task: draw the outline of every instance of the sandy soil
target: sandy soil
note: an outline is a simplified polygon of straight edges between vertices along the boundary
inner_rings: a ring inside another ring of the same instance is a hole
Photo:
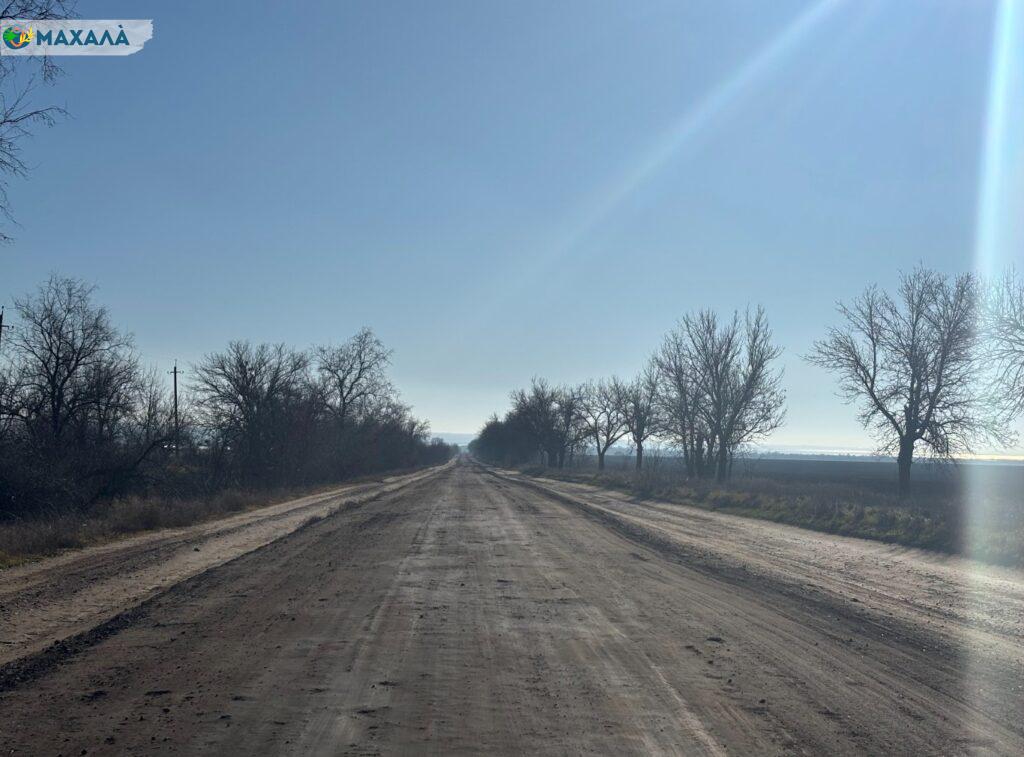
[[[212,753],[224,754],[471,753],[878,754],[1023,753],[1024,747],[1022,575],[914,552],[674,506],[639,503],[571,484],[527,481],[462,463],[422,476],[398,490],[355,501],[264,545],[178,580],[170,579],[140,604],[51,648],[28,653],[0,668],[0,754]],[[51,581],[60,582],[67,566],[51,560]],[[42,605],[61,596],[42,593]]]
[[[52,559],[39,561],[0,571],[0,665],[38,651],[73,634],[88,630],[183,580],[253,550],[293,531],[312,518],[324,517],[342,506],[397,489],[431,473],[420,472],[401,476],[386,477],[378,481],[343,486],[327,492],[180,529],[171,529],[139,535],[88,549],[71,551]]]

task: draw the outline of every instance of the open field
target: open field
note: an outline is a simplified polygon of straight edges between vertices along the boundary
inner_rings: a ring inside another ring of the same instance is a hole
[[[733,478],[722,485],[708,480],[687,480],[679,458],[650,456],[645,461],[644,471],[636,472],[631,457],[609,457],[605,471],[598,471],[593,460],[585,458],[562,470],[529,465],[521,470],[528,473],[609,488],[643,498],[650,498],[805,527],[815,530],[967,555],[979,560],[1006,565],[1024,566],[1024,465],[1000,463],[973,463],[954,465],[923,463],[915,472],[915,492],[904,500],[894,494],[894,463],[856,460],[764,459],[737,460]]]
[[[734,480],[753,479],[778,481],[853,485],[884,494],[892,494],[896,484],[896,461],[891,459],[868,458],[824,459],[814,456],[771,457],[751,455],[737,457],[734,469]],[[1024,500],[1024,463],[1012,462],[970,461],[951,463],[924,459],[915,463],[913,470],[914,492],[922,499],[933,497],[945,498],[966,493],[971,486],[979,485],[996,498]],[[673,456],[648,454],[645,464],[668,473],[682,473],[681,459]],[[606,468],[610,471],[632,471],[635,463],[631,455],[608,456]],[[574,467],[581,470],[596,470],[596,458],[584,456]]]
[[[218,753],[356,754],[409,752],[552,753],[819,754],[823,753],[1018,754],[1024,749],[1024,622],[1024,573],[926,553],[681,506],[637,501],[581,484],[524,478],[461,462],[328,504],[320,514],[300,507],[301,523],[229,553],[203,535],[182,536],[173,554],[209,555],[207,565],[163,576],[143,547],[108,544],[106,560],[86,549],[73,564],[62,558],[33,564],[34,583],[11,570],[0,573],[5,639],[28,637],[40,617],[24,610],[35,605],[51,622],[48,637],[74,636],[51,648],[22,643],[0,668],[0,751],[13,754]],[[63,608],[104,580],[109,582],[99,601],[118,614],[62,623]],[[109,569],[121,547],[128,569]],[[135,584],[149,591],[129,598]]]

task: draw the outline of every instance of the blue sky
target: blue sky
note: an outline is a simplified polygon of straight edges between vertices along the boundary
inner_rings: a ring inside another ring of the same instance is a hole
[[[995,5],[977,0],[907,1],[493,2],[456,2],[202,3],[80,2],[83,18],[154,18],[155,36],[141,53],[127,58],[67,59],[67,76],[41,96],[66,105],[72,116],[24,145],[32,176],[10,184],[17,242],[1,250],[3,299],[28,290],[53,271],[94,281],[117,321],[133,331],[142,356],[166,369],[175,357],[185,364],[237,337],[305,345],[345,338],[369,324],[394,351],[394,376],[406,400],[439,431],[472,432],[535,374],[560,382],[635,371],[681,314],[706,305],[724,311],[764,303],[784,350],[790,416],[775,444],[870,447],[851,410],[836,399],[832,378],[799,358],[835,319],[834,303],[919,262],[949,272],[972,269]]]

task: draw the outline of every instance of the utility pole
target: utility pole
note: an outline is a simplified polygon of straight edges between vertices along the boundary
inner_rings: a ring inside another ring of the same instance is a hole
[[[178,402],[178,379],[179,371],[175,360],[173,370],[170,372],[173,376],[173,409],[174,431],[174,455],[178,457],[179,443],[180,445],[179,425]]]
[[[2,339],[4,331],[4,329],[13,329],[12,326],[3,324],[4,314],[4,307],[0,305],[0,343],[2,343]]]

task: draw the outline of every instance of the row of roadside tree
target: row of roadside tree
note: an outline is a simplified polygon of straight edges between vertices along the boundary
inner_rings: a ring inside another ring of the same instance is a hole
[[[130,335],[113,324],[107,309],[95,303],[94,288],[78,280],[53,276],[34,292],[15,300],[13,328],[0,336],[0,516],[17,517],[69,509],[87,510],[96,501],[128,495],[201,496],[224,488],[263,489],[319,485],[373,472],[445,462],[457,449],[431,437],[426,423],[412,415],[388,377],[390,352],[368,328],[343,343],[298,350],[285,345],[235,342],[188,367],[175,413],[167,377],[144,367]]]
[[[916,453],[950,460],[980,447],[1001,448],[1016,442],[1012,421],[1024,411],[1024,282],[1011,270],[995,282],[984,282],[972,274],[949,276],[921,267],[902,275],[893,294],[872,285],[851,302],[837,305],[841,321],[803,357],[837,376],[842,397],[857,407],[859,420],[873,435],[881,452],[896,456],[899,493],[909,493],[911,467]],[[470,447],[475,456],[502,466],[538,462],[559,468],[582,453],[595,455],[600,470],[611,447],[624,443],[634,451],[636,468],[642,468],[645,447],[657,440],[676,449],[690,478],[729,479],[737,453],[779,428],[784,423],[786,398],[779,364],[782,348],[776,344],[763,307],[723,318],[710,309],[688,314],[667,334],[637,376],[627,381],[615,376],[559,387],[536,377],[529,388],[512,391],[511,407],[503,417],[492,416]]]

